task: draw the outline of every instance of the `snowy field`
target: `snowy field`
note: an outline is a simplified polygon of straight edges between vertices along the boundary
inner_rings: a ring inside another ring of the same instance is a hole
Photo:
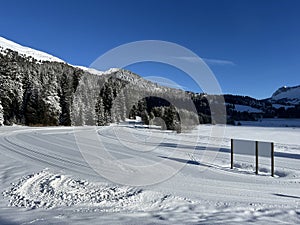
[[[256,121],[241,121],[239,122],[243,125],[250,126],[267,127],[300,127],[300,119],[285,119],[271,118],[269,119],[264,119]]]
[[[192,132],[179,134],[157,130],[142,129],[124,126],[70,128],[66,127],[44,128],[16,127],[0,127],[0,192],[0,224],[207,224],[300,224],[300,128],[286,127],[229,126],[225,128],[216,126],[202,125]],[[259,176],[254,173],[254,156],[235,156],[234,170],[230,170],[230,138],[269,141],[275,142],[275,177],[270,177],[270,159],[260,159]],[[93,168],[87,163],[94,158]],[[95,169],[97,163],[102,165]],[[216,127],[219,132],[213,132]],[[99,169],[102,176],[98,175]]]

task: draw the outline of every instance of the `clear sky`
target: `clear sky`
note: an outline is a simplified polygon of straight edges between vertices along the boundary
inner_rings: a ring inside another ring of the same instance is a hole
[[[110,0],[86,1],[48,0],[23,0],[0,1],[0,35],[6,38],[24,45],[48,52],[72,64],[88,66],[99,56],[111,49],[125,43],[142,40],[161,40],[173,42],[188,48],[203,58],[207,59],[208,64],[216,76],[224,93],[247,95],[258,98],[267,98],[278,88],[285,85],[290,86],[300,85],[300,1],[296,0],[197,0]],[[195,85],[176,69],[155,63],[146,63],[139,65],[134,65],[129,68],[143,76],[164,76],[193,91],[199,91]]]

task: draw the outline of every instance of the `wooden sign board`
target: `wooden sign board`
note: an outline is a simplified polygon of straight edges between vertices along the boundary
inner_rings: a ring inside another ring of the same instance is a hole
[[[258,157],[267,157],[271,158],[271,175],[274,176],[274,143],[268,142],[255,141],[247,140],[231,139],[231,169],[233,169],[233,160],[234,154],[246,155],[250,155],[255,156],[256,168],[256,174],[258,174],[258,166],[259,162],[258,161]]]
[[[258,142],[258,155],[264,157],[271,157],[272,147],[272,143],[268,142]]]
[[[234,154],[247,155],[251,155],[255,156],[256,145],[255,141],[243,140],[239,140],[235,139],[233,140]]]

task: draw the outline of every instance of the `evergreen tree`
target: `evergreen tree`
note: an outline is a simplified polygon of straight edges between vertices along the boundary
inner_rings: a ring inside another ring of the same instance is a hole
[[[105,116],[105,112],[103,103],[103,99],[99,96],[99,98],[97,102],[95,107],[96,115],[96,124],[99,126],[103,126],[107,125],[107,122]]]
[[[178,129],[178,124],[179,122],[176,109],[172,104],[170,107],[166,107],[165,112],[163,116],[165,122],[168,130],[174,130]]]
[[[140,116],[141,116],[142,121],[146,124],[149,125],[149,116],[147,110],[146,109],[142,111]]]
[[[3,113],[3,109],[1,101],[0,102],[0,126],[3,126],[4,120]]]

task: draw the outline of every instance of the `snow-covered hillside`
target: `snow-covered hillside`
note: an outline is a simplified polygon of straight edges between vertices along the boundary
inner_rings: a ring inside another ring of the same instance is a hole
[[[82,66],[74,66],[85,71],[91,74],[102,76],[103,75],[109,75],[113,73],[115,73],[121,70],[117,68],[112,68],[106,71],[100,71],[93,68],[89,68]]]
[[[271,100],[275,101],[282,100],[286,101],[287,103],[296,104],[300,103],[300,86],[291,87],[287,87],[285,86],[280,88],[272,95]]]
[[[64,61],[58,58],[44,52],[40,51],[27,47],[25,47],[16,43],[6,39],[0,36],[0,54],[5,54],[7,49],[9,49],[17,52],[21,55],[25,55],[23,56],[28,57],[30,56],[39,61],[61,62],[65,62]]]
[[[65,63],[65,62],[57,57],[54,56],[44,52],[28,47],[23,46],[12,41],[6,39],[0,36],[0,54],[6,54],[8,48],[9,49],[17,52],[21,55],[25,57],[32,57],[37,60],[40,61],[60,62]],[[108,75],[119,71],[120,69],[116,68],[112,68],[106,71],[101,71],[83,66],[74,66],[69,64],[69,65],[83,70],[91,74],[98,75]]]
[[[254,113],[263,113],[262,110],[260,110],[256,108],[250,107],[252,106],[242,105],[236,104],[235,106],[235,110],[239,112],[243,112]]]
[[[107,71],[101,71],[88,67],[70,65],[57,58],[46,53],[22,46],[4,38],[0,37],[0,74],[1,72],[0,83],[5,84],[0,87],[0,107],[2,107],[2,114],[0,111],[0,121],[6,125],[19,124],[69,125],[73,124],[69,115],[81,116],[76,125],[91,125],[96,123],[93,118],[102,117],[96,121],[98,125],[104,125],[133,116],[141,116],[143,112],[142,107],[134,106],[139,109],[138,115],[125,115],[125,111],[129,114],[133,103],[138,104],[138,100],[145,98],[141,95],[157,97],[149,99],[142,103],[152,107],[146,110],[149,116],[154,107],[167,107],[164,102],[159,100],[158,97],[168,101],[177,102],[179,106],[184,106],[188,102],[195,105],[200,123],[210,123],[210,109],[206,98],[215,99],[215,103],[219,102],[218,96],[199,94],[168,87],[146,80],[137,74],[127,70],[114,68]],[[230,110],[227,111],[228,121],[253,120],[260,114],[261,116],[287,118],[300,118],[300,109],[297,105],[300,101],[300,86],[290,88],[284,87],[275,92],[271,99],[259,100],[246,96],[224,95],[225,101]],[[131,104],[119,104],[115,109],[122,109],[120,113],[114,113],[110,119],[104,120],[102,115],[111,115],[111,102],[119,96]],[[68,108],[75,94],[73,90],[80,90],[76,99],[77,105],[73,107],[70,113]],[[96,114],[95,109],[96,102],[101,110]],[[84,98],[92,93],[96,94],[94,98]],[[7,63],[15,58],[15,64]],[[95,93],[103,89],[100,96]],[[175,127],[168,124],[167,127]],[[164,116],[156,114],[159,117]]]

